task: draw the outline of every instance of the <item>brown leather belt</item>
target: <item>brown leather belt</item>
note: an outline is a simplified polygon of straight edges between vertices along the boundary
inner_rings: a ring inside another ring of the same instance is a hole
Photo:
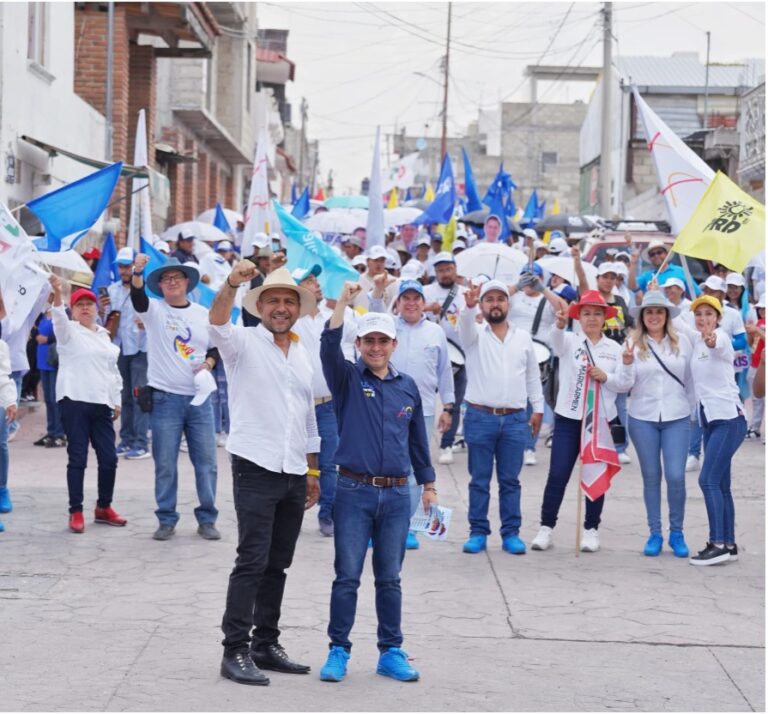
[[[353,480],[380,488],[387,488],[397,486],[403,486],[407,485],[408,481],[407,477],[383,476],[375,476],[364,474],[359,474],[351,471],[343,467],[339,467],[339,473],[344,476]]]
[[[524,411],[522,408],[507,408],[491,407],[467,402],[468,405],[478,410],[495,415],[507,415]]]
[[[333,397],[331,396],[327,396],[329,397],[324,397],[314,398],[314,405],[317,406],[327,403],[332,401]]]

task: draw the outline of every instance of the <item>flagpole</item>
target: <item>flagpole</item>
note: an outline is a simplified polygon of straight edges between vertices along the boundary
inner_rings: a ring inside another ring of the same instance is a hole
[[[581,491],[581,487],[583,466],[583,462],[580,454],[579,459],[579,472],[577,484],[576,483],[577,497],[576,526],[575,553],[575,557],[579,558],[581,545],[581,532],[582,510],[583,496]]]

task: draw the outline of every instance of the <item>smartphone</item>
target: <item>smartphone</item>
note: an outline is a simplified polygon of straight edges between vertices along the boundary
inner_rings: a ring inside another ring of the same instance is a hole
[[[281,243],[279,239],[273,239],[272,242],[272,252],[276,252],[281,250]]]
[[[102,286],[98,288],[98,293],[100,297],[105,298],[109,298],[108,290],[106,286]]]

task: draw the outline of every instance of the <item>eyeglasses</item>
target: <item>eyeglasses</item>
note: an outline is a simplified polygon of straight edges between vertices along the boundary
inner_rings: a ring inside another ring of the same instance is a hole
[[[658,249],[648,253],[649,257],[652,257],[661,256],[665,255],[667,251],[663,249]]]
[[[188,278],[184,275],[166,275],[161,278],[160,283],[174,283],[181,282]]]

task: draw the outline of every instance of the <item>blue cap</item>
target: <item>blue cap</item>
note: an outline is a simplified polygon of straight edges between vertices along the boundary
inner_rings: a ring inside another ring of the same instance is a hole
[[[398,293],[398,297],[403,295],[406,292],[410,290],[416,291],[420,296],[424,297],[423,285],[419,282],[414,280],[405,280],[400,283]]]
[[[568,302],[571,302],[578,299],[578,293],[572,286],[565,284],[560,285],[552,291]]]
[[[543,269],[539,264],[534,262],[533,265],[527,264],[521,269],[521,273],[531,273],[531,272],[540,277],[543,277]]]
[[[316,277],[320,275],[322,271],[322,266],[316,264],[309,268],[298,268],[294,269],[291,275],[297,285],[307,279],[310,275],[314,275]]]

